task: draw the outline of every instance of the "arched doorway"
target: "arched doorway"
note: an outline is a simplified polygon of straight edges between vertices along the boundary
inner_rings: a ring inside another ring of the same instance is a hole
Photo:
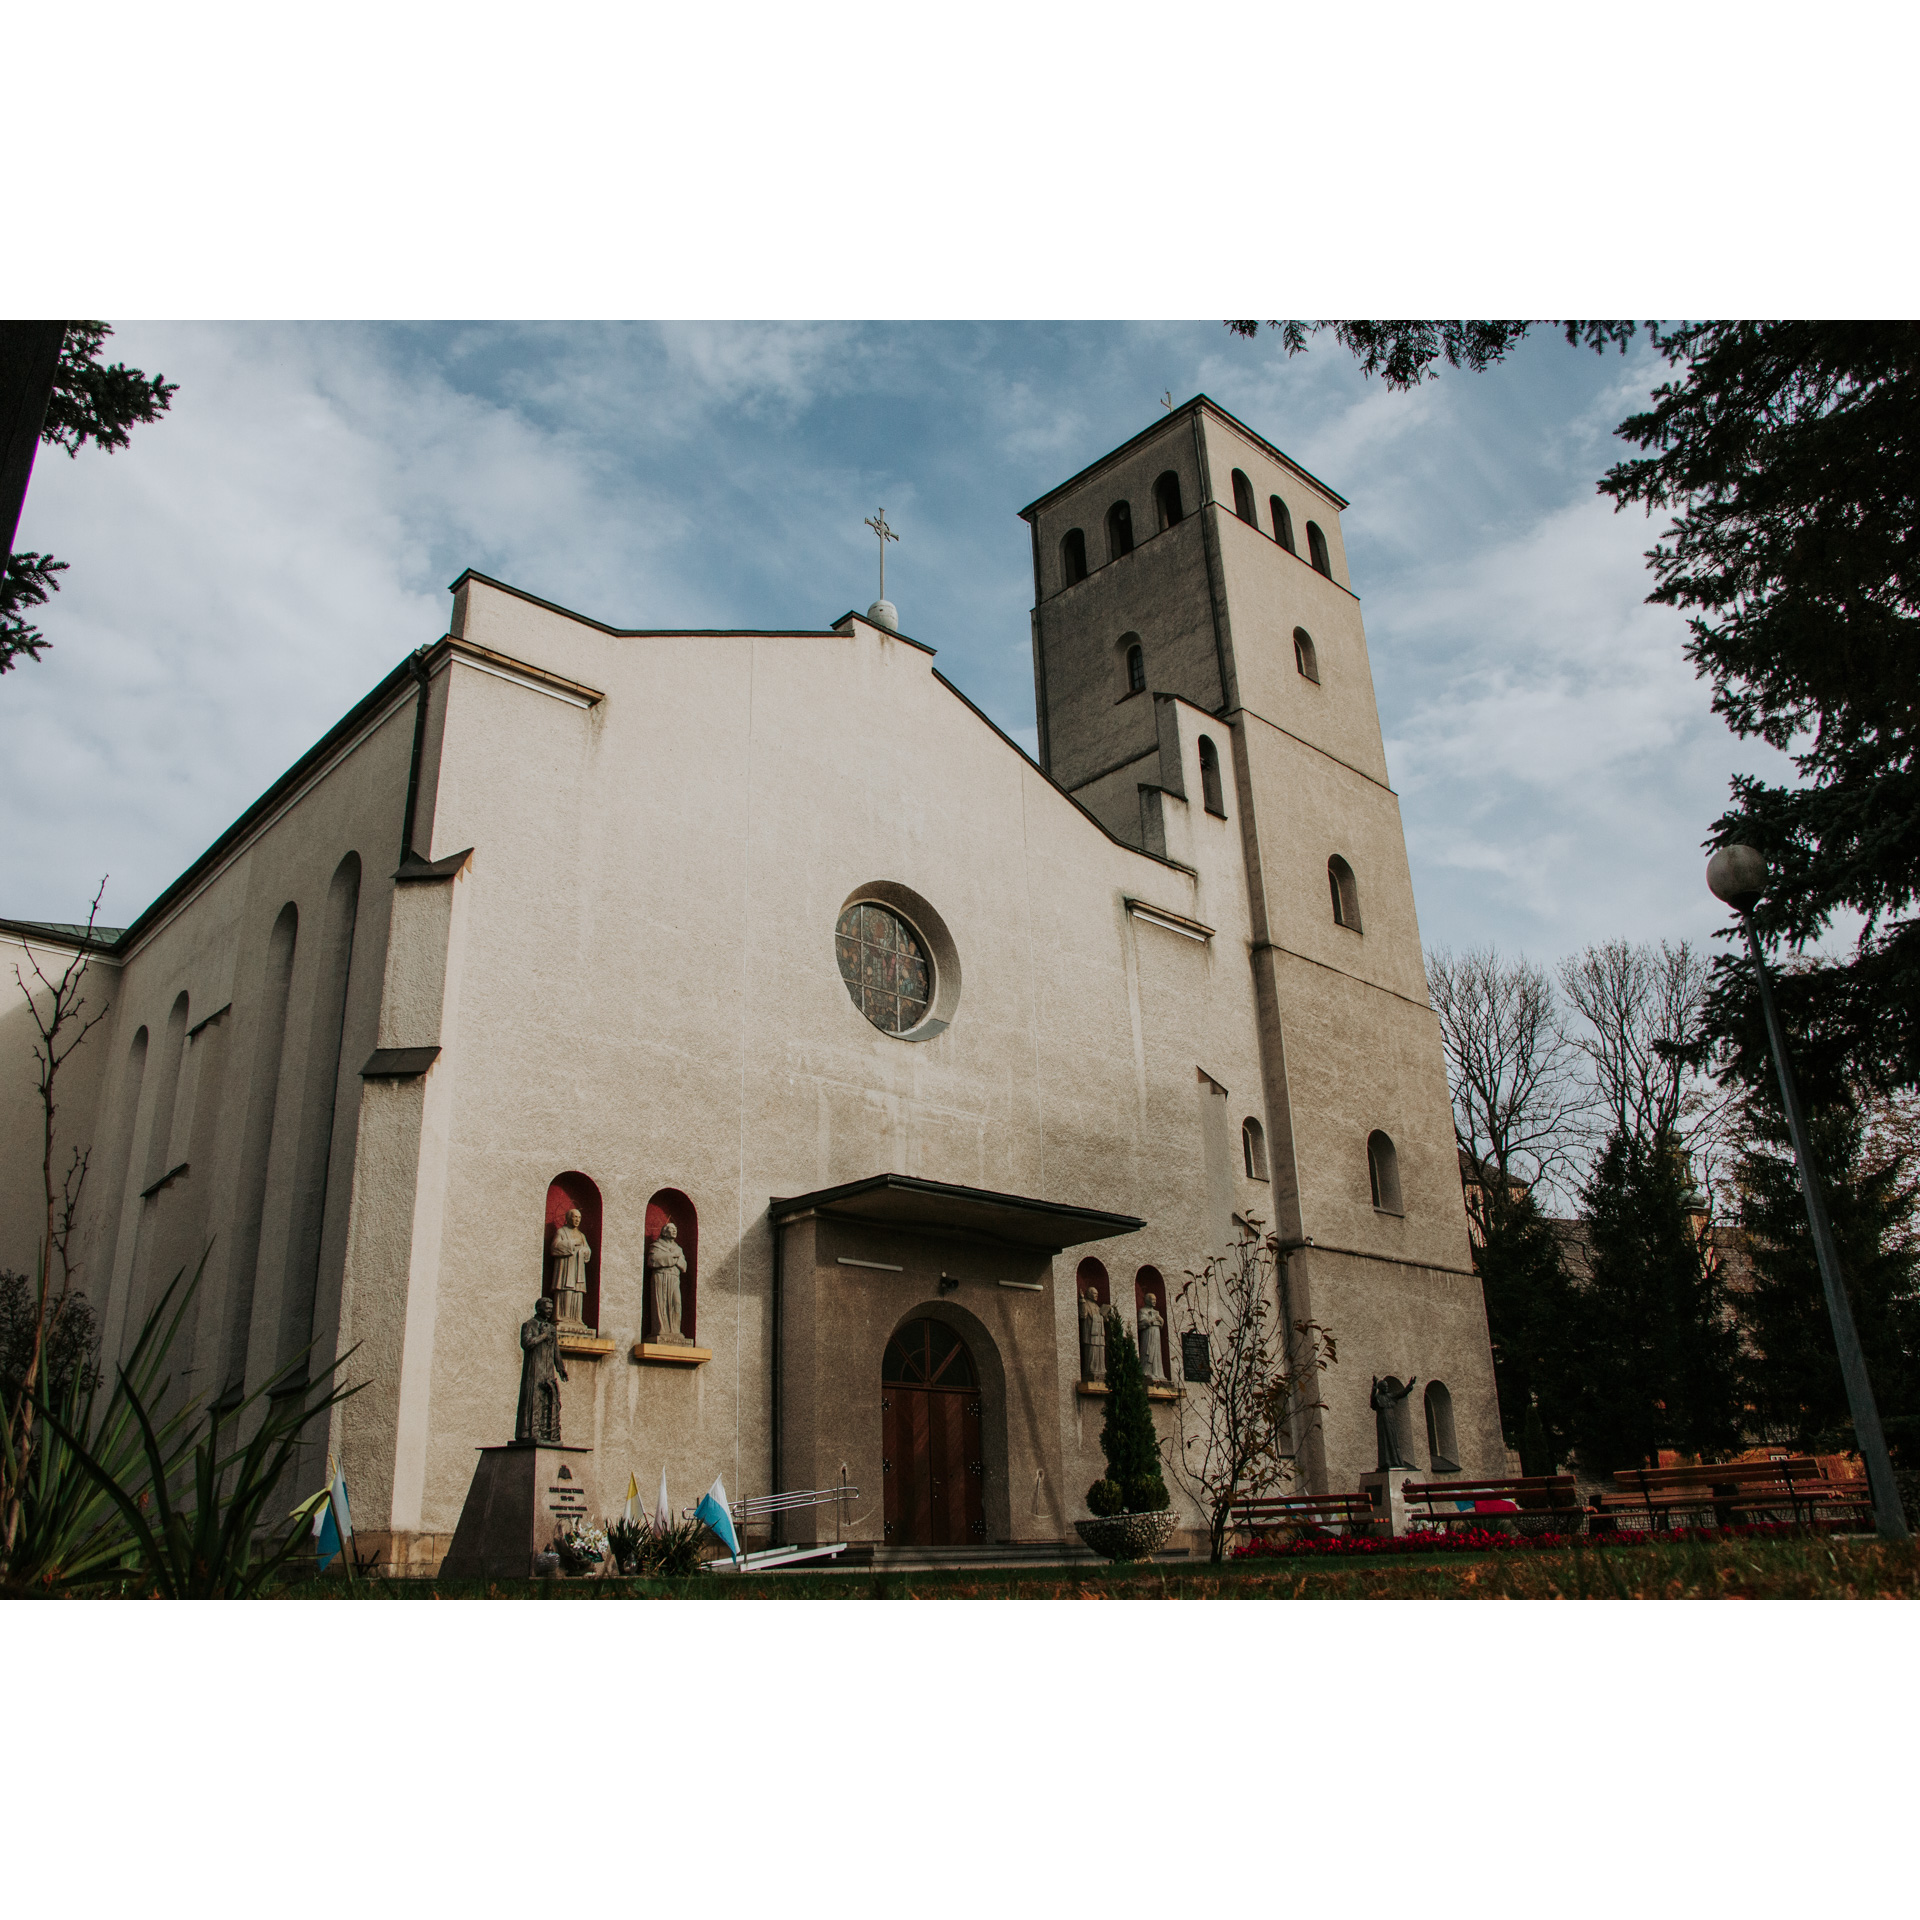
[[[966,1344],[952,1328],[929,1317],[902,1324],[888,1343],[883,1361],[882,1405],[885,1539],[892,1545],[961,1545],[984,1543],[982,1405],[977,1368]]]

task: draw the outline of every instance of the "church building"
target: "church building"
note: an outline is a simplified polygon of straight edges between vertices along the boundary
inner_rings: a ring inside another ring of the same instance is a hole
[[[175,1361],[208,1396],[246,1393],[308,1350],[366,1387],[333,1416],[359,1537],[396,1569],[430,1571],[445,1554],[484,1449],[515,1437],[523,1325],[544,1296],[559,1326],[561,1437],[590,1515],[618,1513],[631,1476],[688,1507],[718,1473],[734,1499],[847,1483],[846,1537],[909,1548],[1068,1541],[1101,1465],[1102,1382],[1083,1378],[1080,1305],[1089,1292],[1141,1332],[1165,1452],[1208,1386],[1186,1279],[1254,1220],[1277,1238],[1286,1316],[1327,1328],[1338,1352],[1300,1429],[1300,1490],[1350,1492],[1375,1464],[1374,1375],[1411,1379],[1415,1465],[1432,1473],[1505,1471],[1483,1301],[1472,1269],[1442,1052],[1336,492],[1201,395],[1021,510],[1032,532],[1037,765],[954,687],[884,599],[817,632],[622,629],[469,571],[455,583],[448,632],[401,663],[90,964],[89,997],[111,1009],[62,1073],[61,1145],[92,1149],[74,1257],[116,1357],[173,1275],[207,1257]],[[0,1265],[32,1272],[42,1223],[31,1031],[18,998],[0,1017]],[[59,966],[75,932],[6,921],[0,943]],[[1185,1544],[1200,1540],[1198,1510],[1170,1471]]]

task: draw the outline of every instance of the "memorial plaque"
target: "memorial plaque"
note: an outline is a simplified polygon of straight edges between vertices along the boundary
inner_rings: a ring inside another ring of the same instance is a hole
[[[1183,1374],[1189,1382],[1208,1383],[1211,1377],[1209,1335],[1199,1331],[1188,1331],[1182,1334],[1181,1346]]]

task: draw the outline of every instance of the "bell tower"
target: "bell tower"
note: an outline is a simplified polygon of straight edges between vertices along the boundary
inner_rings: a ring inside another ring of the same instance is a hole
[[[1119,839],[1167,858],[1169,820],[1182,808],[1192,829],[1238,836],[1252,929],[1246,979],[1258,1007],[1274,1230],[1289,1250],[1290,1316],[1315,1318],[1347,1340],[1359,1366],[1452,1381],[1452,1401],[1475,1404],[1473,1454],[1495,1470],[1502,1459],[1481,1290],[1471,1264],[1442,1048],[1429,1001],[1400,813],[1388,776],[1359,601],[1349,581],[1339,518],[1348,502],[1233,416],[1200,395],[1023,510],[1032,532],[1035,580],[1032,634],[1041,766]],[[1185,791],[1181,729],[1201,731],[1202,793]]]

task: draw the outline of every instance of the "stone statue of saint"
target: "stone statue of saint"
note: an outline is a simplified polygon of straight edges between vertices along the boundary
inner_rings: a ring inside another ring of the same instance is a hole
[[[1138,1317],[1138,1337],[1140,1358],[1147,1380],[1151,1383],[1163,1383],[1168,1379],[1162,1353],[1161,1329],[1166,1324],[1150,1296],[1141,1306]]]
[[[561,1440],[559,1381],[569,1378],[557,1347],[557,1330],[552,1299],[543,1295],[535,1304],[534,1317],[522,1324],[520,1331],[523,1358],[515,1440],[559,1444]]]
[[[647,1251],[646,1261],[651,1283],[655,1322],[654,1341],[660,1344],[685,1345],[692,1344],[682,1329],[682,1279],[687,1267],[686,1253],[679,1244],[675,1225],[669,1219]]]
[[[584,1326],[584,1305],[586,1293],[586,1268],[593,1256],[591,1245],[580,1228],[582,1215],[577,1208],[566,1213],[564,1224],[556,1228],[549,1250],[553,1257],[552,1287],[558,1325],[568,1329]]]
[[[1105,1343],[1106,1339],[1105,1308],[1099,1300],[1096,1288],[1089,1284],[1079,1302],[1079,1316],[1082,1365],[1082,1380],[1090,1384],[1104,1384],[1106,1377]]]
[[[1410,1415],[1406,1404],[1416,1382],[1410,1377],[1403,1385],[1395,1375],[1373,1378],[1369,1404],[1376,1413],[1377,1471],[1415,1467]]]

